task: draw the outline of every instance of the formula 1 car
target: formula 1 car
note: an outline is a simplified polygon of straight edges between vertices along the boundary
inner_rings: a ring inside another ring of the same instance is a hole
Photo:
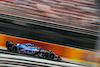
[[[13,41],[10,41],[10,40],[6,42],[6,46],[8,51],[11,51],[16,53],[20,53],[27,54],[40,57],[40,58],[44,58],[52,60],[56,60],[61,61],[62,59],[52,51],[48,50],[45,50],[41,47],[34,46],[34,44],[28,43],[24,43],[22,44],[18,43],[14,45]]]

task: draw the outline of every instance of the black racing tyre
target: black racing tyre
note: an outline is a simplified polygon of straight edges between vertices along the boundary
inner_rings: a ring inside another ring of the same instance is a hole
[[[49,54],[48,58],[49,56],[49,59],[54,60],[55,56],[54,54]]]
[[[15,45],[13,45],[11,49],[12,52],[17,53],[21,53],[21,50]]]

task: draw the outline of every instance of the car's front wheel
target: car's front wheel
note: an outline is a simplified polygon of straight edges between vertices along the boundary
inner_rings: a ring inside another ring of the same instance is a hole
[[[54,60],[55,56],[54,54],[49,54],[49,59]]]

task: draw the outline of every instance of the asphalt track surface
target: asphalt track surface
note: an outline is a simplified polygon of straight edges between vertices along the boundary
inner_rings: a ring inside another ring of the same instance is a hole
[[[90,67],[88,66],[87,66],[79,64],[72,63],[61,61],[49,60],[40,58],[33,56],[22,54],[15,53],[11,52],[9,52],[6,50],[4,50],[0,49],[0,67]]]

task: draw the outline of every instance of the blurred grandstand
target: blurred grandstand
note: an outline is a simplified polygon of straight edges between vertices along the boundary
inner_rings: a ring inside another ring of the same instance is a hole
[[[63,45],[67,46],[76,47],[84,49],[95,49],[96,41],[97,37],[100,36],[98,33],[99,32],[100,32],[98,29],[100,24],[98,20],[98,13],[96,13],[100,10],[98,9],[97,8],[96,0],[0,0],[0,31],[7,34],[11,34],[12,35],[25,37],[37,40],[49,42]]]

